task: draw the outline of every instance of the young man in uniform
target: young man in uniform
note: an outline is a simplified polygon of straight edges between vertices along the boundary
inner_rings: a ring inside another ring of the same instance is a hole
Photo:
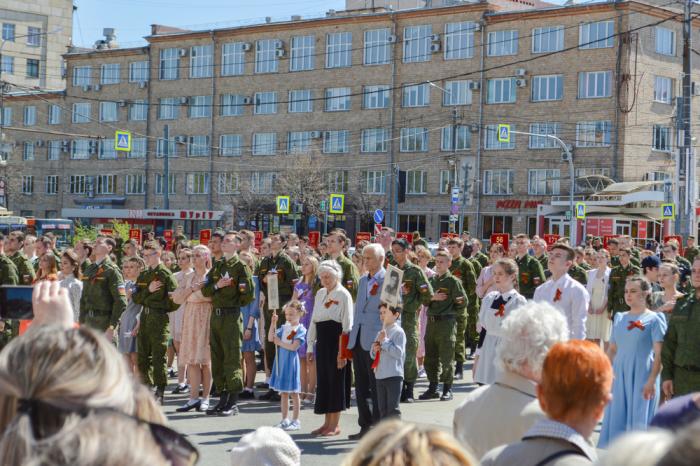
[[[395,237],[395,232],[393,228],[387,227],[382,227],[380,234],[377,237],[377,242],[382,245],[385,252],[385,256],[384,267],[390,264],[394,264],[391,248],[392,243]]]
[[[428,244],[426,240],[422,238],[419,231],[415,231],[412,233],[413,239],[412,244],[414,249],[417,246],[422,246],[426,248],[428,248]]]
[[[238,240],[235,233],[227,232],[223,239],[222,246],[223,258],[214,264],[207,277],[206,283],[192,285],[197,289],[201,289],[203,296],[212,298],[212,312],[210,320],[210,334],[212,365],[212,375],[217,388],[221,392],[218,404],[206,411],[206,415],[216,415],[227,416],[238,414],[238,395],[243,389],[241,362],[241,351],[243,332],[240,307],[249,304],[254,298],[254,285],[251,272],[236,254]]]
[[[15,265],[4,253],[4,242],[5,238],[4,234],[0,233],[0,285],[17,285],[19,282],[19,278],[17,269]],[[0,349],[2,349],[10,340],[12,336],[12,321],[0,321]]]
[[[329,258],[336,261],[341,267],[343,275],[342,284],[350,293],[354,302],[357,297],[357,289],[359,282],[359,275],[355,265],[344,253],[345,248],[348,241],[347,237],[341,231],[334,231],[326,237],[327,251]]]
[[[532,299],[536,288],[546,281],[545,275],[542,267],[538,260],[529,255],[530,240],[526,234],[518,234],[515,238],[515,243],[516,255],[515,260],[519,269],[518,282],[520,294],[528,299]]]
[[[695,236],[691,235],[687,237],[686,244],[686,248],[684,252],[684,257],[692,264],[697,256],[700,254],[700,249],[695,244]]]
[[[177,306],[173,304],[170,295],[177,287],[177,283],[172,273],[161,261],[161,245],[156,241],[149,241],[144,244],[143,256],[147,269],[141,272],[137,280],[136,289],[132,296],[133,302],[143,306],[137,338],[138,367],[144,384],[156,387],[155,399],[162,404],[167,380],[166,359],[167,343],[169,338],[168,323],[168,313],[176,310]],[[150,373],[152,368],[152,380]]]
[[[454,378],[460,380],[463,376],[463,365],[466,359],[466,346],[470,346],[470,357],[474,354],[478,338],[476,330],[476,321],[478,317],[479,310],[476,292],[476,276],[471,262],[463,257],[461,253],[463,249],[463,241],[459,238],[453,238],[448,241],[448,251],[451,256],[451,260],[450,273],[456,278],[461,280],[468,299],[468,303],[463,310],[463,314],[457,316],[457,338],[455,346],[455,358],[456,364]]]
[[[222,249],[222,243],[224,236],[224,232],[220,230],[215,230],[212,234],[208,246],[211,252],[212,259],[212,265],[218,261],[222,258],[223,254]]]
[[[432,289],[422,269],[408,260],[407,253],[409,246],[405,239],[397,239],[392,242],[392,252],[397,265],[403,272],[402,291],[403,311],[401,315],[401,326],[406,336],[404,372],[404,386],[402,392],[401,401],[410,403],[414,402],[414,385],[417,379],[418,373],[416,356],[419,344],[418,321],[418,311],[422,305],[429,305],[433,295]]]
[[[10,258],[18,269],[20,284],[27,285],[31,285],[35,278],[35,272],[32,263],[24,254],[22,250],[25,236],[21,231],[15,231],[10,233],[5,242],[5,248],[9,258]]]
[[[545,272],[545,275],[547,275],[548,260],[546,242],[540,238],[531,241],[534,254],[534,258],[539,262]]]
[[[453,368],[457,335],[457,317],[464,313],[467,303],[467,296],[462,286],[462,282],[450,273],[451,255],[444,251],[437,251],[435,258],[436,263],[435,267],[436,275],[429,280],[434,292],[427,312],[428,320],[425,336],[425,356],[424,363],[429,383],[427,391],[420,395],[419,399],[423,400],[438,399],[445,401],[452,399]],[[443,391],[442,396],[437,392],[439,379],[443,384]]]
[[[82,278],[83,284],[83,289],[80,302],[80,308],[79,323],[85,325],[105,333],[110,342],[114,337],[114,330],[117,326],[122,314],[126,309],[127,302],[124,282],[120,269],[110,260],[109,255],[116,246],[115,241],[109,237],[97,237],[93,250],[95,261],[85,271]]]
[[[475,238],[471,240],[472,244],[472,258],[476,259],[480,264],[482,269],[488,265],[489,265],[489,257],[482,252],[483,248],[483,245],[481,241]]]
[[[627,248],[621,248],[618,255],[619,265],[613,267],[609,277],[608,300],[608,308],[612,318],[617,312],[624,312],[629,310],[624,298],[624,291],[627,278],[631,276],[641,275],[641,269],[631,264],[631,251]]]

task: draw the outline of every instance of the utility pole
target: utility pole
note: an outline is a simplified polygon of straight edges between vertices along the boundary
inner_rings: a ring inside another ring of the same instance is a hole
[[[691,18],[692,0],[686,0],[684,4],[683,43],[683,68],[682,91],[682,105],[679,113],[681,118],[680,127],[682,131],[682,139],[678,155],[678,176],[677,180],[678,206],[677,221],[676,226],[680,226],[680,230],[675,231],[686,238],[690,235],[694,235],[697,228],[695,217],[695,156],[692,146],[691,127],[692,71],[691,42],[691,29],[692,23]]]

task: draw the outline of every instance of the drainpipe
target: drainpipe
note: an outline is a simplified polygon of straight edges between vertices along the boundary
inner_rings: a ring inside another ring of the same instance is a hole
[[[211,91],[212,101],[210,133],[209,160],[209,177],[210,181],[208,201],[208,210],[213,210],[213,195],[214,187],[219,185],[214,181],[214,166],[213,162],[214,156],[213,147],[218,146],[214,141],[215,129],[215,122],[216,114],[215,109],[219,108],[216,104],[216,57],[218,56],[217,51],[214,30],[210,32],[213,49],[212,64]],[[213,227],[213,222],[210,222],[209,226]]]
[[[614,101],[615,106],[614,139],[612,159],[612,171],[611,169],[612,178],[617,181],[624,181],[620,179],[618,180],[619,143],[620,133],[619,129],[620,119],[620,112],[619,91],[621,87],[622,78],[621,74],[622,64],[622,38],[621,34],[623,25],[622,13],[617,18],[618,44],[618,49],[616,63],[616,88],[616,95]],[[619,5],[618,1],[615,1],[615,10],[619,12]]]
[[[144,205],[144,209],[149,209],[149,181],[150,159],[150,151],[148,150],[149,142],[151,139],[151,131],[152,127],[151,122],[151,116],[153,111],[152,94],[152,77],[153,73],[152,60],[152,47],[150,43],[147,47],[148,61],[147,97],[146,101],[148,105],[146,125],[146,143],[145,166],[145,184]],[[157,150],[157,139],[156,141],[156,152]]]
[[[388,169],[389,183],[387,191],[387,200],[388,210],[392,215],[392,225],[398,232],[398,200],[396,196],[398,188],[398,170],[395,174],[395,135],[396,131],[395,122],[396,90],[397,67],[396,64],[398,57],[398,47],[394,43],[393,48],[392,70],[391,91],[390,122],[390,159]],[[390,13],[392,24],[392,34],[396,36],[397,32],[397,24],[395,14],[392,9]],[[387,225],[390,224],[389,220],[385,219]]]
[[[481,229],[481,192],[482,188],[481,183],[481,169],[480,171],[483,139],[484,109],[484,95],[485,71],[486,41],[485,43],[487,19],[485,12],[480,23],[481,27],[480,41],[481,39],[480,50],[479,105],[478,115],[479,120],[478,127],[478,137],[475,172],[474,176],[475,178],[474,187],[476,191],[475,197],[476,209],[476,223],[475,234],[477,238],[482,238]]]

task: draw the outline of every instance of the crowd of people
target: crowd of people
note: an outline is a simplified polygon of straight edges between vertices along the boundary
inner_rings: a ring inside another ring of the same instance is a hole
[[[100,422],[113,422],[117,429],[140,426],[130,434],[134,443],[155,441],[152,458],[196,460],[196,448],[166,426],[160,410],[170,375],[179,378],[172,392],[189,394],[179,412],[195,410],[211,416],[239,415],[239,400],[255,399],[257,354],[265,374],[260,400],[280,402],[281,418],[274,433],[254,432],[240,440],[241,455],[262,438],[279,438],[292,465],[298,456],[281,431],[300,431],[300,408],[307,403],[324,422],[310,433],[323,438],[341,435],[340,414],[350,407],[353,388],[358,412],[358,430],[348,438],[361,441],[345,464],[423,464],[420,443],[434,445],[433,464],[527,464],[593,464],[599,456],[589,439],[601,421],[598,448],[634,450],[635,443],[627,434],[664,436],[647,430],[650,424],[680,432],[653,456],[663,464],[685,464],[681,453],[669,459],[680,441],[689,449],[698,426],[688,426],[700,411],[700,313],[700,252],[691,236],[682,257],[677,241],[638,248],[629,237],[610,238],[606,244],[590,236],[578,247],[563,238],[548,246],[542,238],[516,235],[511,244],[493,243],[484,254],[482,243],[466,234],[442,238],[432,251],[417,232],[410,243],[385,227],[372,243],[362,241],[353,248],[344,230],[332,230],[315,249],[305,237],[274,232],[257,245],[252,231],[215,231],[206,246],[178,236],[172,244],[154,238],[142,244],[106,236],[76,242],[74,248],[58,251],[51,235],[36,239],[15,231],[0,239],[0,284],[34,284],[34,321],[4,322],[6,347],[0,357],[0,427],[13,436],[3,436],[0,449],[18,441],[22,448],[0,453],[8,464],[22,464],[31,455],[77,455],[66,451],[78,437],[102,436]],[[453,380],[463,378],[466,361],[473,360],[473,379],[480,387],[468,393],[454,415],[454,437],[400,422],[402,403],[453,399]],[[398,305],[382,301],[383,291],[401,271]],[[74,464],[108,464],[113,459],[92,447],[80,453],[91,459]],[[420,377],[427,377],[428,388],[416,398],[413,388]],[[90,352],[101,354],[92,368],[85,359]],[[71,390],[51,377],[70,377]]]

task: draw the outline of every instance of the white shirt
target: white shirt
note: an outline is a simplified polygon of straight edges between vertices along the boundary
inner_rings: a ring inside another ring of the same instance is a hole
[[[551,279],[538,287],[535,291],[533,298],[534,301],[542,301],[550,303],[561,312],[567,320],[569,328],[569,335],[570,339],[586,339],[586,329],[585,325],[588,312],[590,297],[585,287],[565,273],[562,277],[555,281]]]
[[[498,337],[502,336],[500,330],[503,320],[515,309],[525,304],[527,300],[514,289],[502,294],[497,291],[493,291],[487,294],[482,300],[478,323],[480,324],[482,328],[486,328],[487,335]],[[504,311],[502,316],[498,309],[493,309],[492,304],[498,297],[502,297],[506,302],[504,306]]]
[[[342,333],[348,333],[352,330],[353,314],[353,304],[352,297],[348,291],[339,282],[329,294],[325,288],[321,288],[317,293],[315,297],[313,312],[307,335],[307,353],[313,353],[317,333],[316,323],[331,320],[342,323]]]

